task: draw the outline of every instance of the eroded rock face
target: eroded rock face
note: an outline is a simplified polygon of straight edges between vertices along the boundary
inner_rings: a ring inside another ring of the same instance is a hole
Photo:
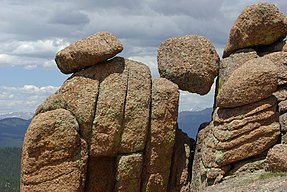
[[[218,107],[227,108],[237,107],[256,102],[271,96],[273,92],[277,90],[278,73],[277,66],[271,61],[267,59],[261,58],[257,58],[248,61],[240,67],[233,72],[226,82],[222,87],[219,92],[216,99],[216,103]]]
[[[158,56],[157,58],[158,62],[159,72],[161,76],[170,80],[178,85],[180,89],[188,91],[193,93],[197,93],[201,95],[207,94],[210,90],[213,83],[214,79],[218,74],[219,62],[219,57],[214,47],[210,41],[206,38],[201,36],[193,35],[191,36],[186,36],[174,37],[165,41],[160,46],[158,50]]]
[[[287,23],[284,15],[275,5],[268,3],[260,3],[249,6],[243,10],[235,22],[234,25],[230,31],[230,35],[225,49],[222,57],[228,57],[232,53],[239,49],[243,48],[252,47],[256,46],[269,45],[273,43],[278,40],[283,39],[287,34]]]
[[[228,79],[234,71],[249,60],[257,58],[258,56],[255,50],[251,49],[250,49],[237,53],[233,54],[229,57],[222,59],[220,63],[219,75],[218,79],[219,78],[218,84],[217,86],[219,90],[222,86]]]
[[[22,164],[21,183],[21,191],[67,191],[75,191],[80,192],[84,191],[88,158],[88,146],[85,140],[81,139],[79,132],[79,126],[77,120],[68,110],[61,109],[54,110],[39,114],[34,117],[27,131],[23,146]]]
[[[63,73],[67,74],[76,72],[80,70],[104,61],[114,56],[123,50],[123,47],[121,43],[112,33],[108,32],[99,32],[84,39],[77,41],[64,49],[58,52],[55,59],[58,67]]]
[[[280,136],[280,126],[278,120],[279,114],[276,110],[277,106],[277,101],[276,97],[272,96],[268,98],[255,103],[234,108],[223,108],[217,107],[213,114],[213,121],[208,124],[205,128],[201,129],[198,135],[193,165],[192,184],[192,189],[195,191],[204,191],[207,186],[216,184],[222,180],[226,175],[237,176],[252,172],[252,170],[264,169],[266,153],[264,152],[277,143]]]
[[[179,97],[178,86],[170,81],[166,79],[162,78],[153,79],[152,86],[152,91],[151,124],[150,135],[147,142],[147,148],[146,155],[147,153],[146,169],[144,175],[144,186],[143,190],[149,192],[156,192],[167,191],[168,189],[170,174],[171,163],[173,152],[174,145],[175,141],[175,135],[177,126],[178,102]]]

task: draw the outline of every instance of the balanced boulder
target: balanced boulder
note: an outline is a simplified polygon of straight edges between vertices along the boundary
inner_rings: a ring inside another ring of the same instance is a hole
[[[222,57],[227,57],[234,52],[239,49],[249,47],[260,46],[265,45],[269,45],[279,40],[284,39],[287,34],[287,21],[285,16],[275,5],[268,3],[260,3],[249,6],[241,12],[230,32],[229,38]]]
[[[106,32],[99,32],[84,39],[77,41],[64,49],[58,52],[55,59],[58,67],[63,73],[67,74],[76,72],[80,70],[104,61],[114,56],[123,50],[123,47],[121,43],[112,33]]]
[[[158,62],[159,72],[161,76],[170,80],[178,85],[180,89],[188,91],[193,93],[197,93],[201,95],[207,94],[210,90],[215,78],[218,74],[219,64],[219,57],[213,45],[207,38],[200,36],[194,35],[189,36],[184,36],[174,37],[167,40],[161,44],[158,50],[158,56],[157,58]]]

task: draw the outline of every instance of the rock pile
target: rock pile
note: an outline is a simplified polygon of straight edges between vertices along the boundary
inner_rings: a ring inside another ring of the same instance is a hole
[[[195,159],[193,165],[192,185],[195,191],[202,190],[207,186],[218,183],[227,176],[234,176],[260,169],[286,171],[286,167],[282,159],[287,156],[286,147],[283,143],[277,147],[276,143],[284,142],[284,127],[286,112],[285,100],[287,99],[286,84],[286,76],[285,72],[287,57],[284,47],[285,42],[280,40],[285,39],[287,32],[286,16],[277,9],[274,5],[266,3],[260,3],[248,7],[241,13],[230,32],[230,36],[223,55],[224,59],[220,60],[219,75],[217,85],[217,92],[212,122],[200,131],[197,139]]]
[[[74,73],[70,78],[66,80],[56,93],[50,96],[44,103],[39,106],[27,131],[23,146],[21,185],[21,191],[65,191],[70,192],[75,191],[79,192],[126,191],[179,191],[189,187],[190,172],[193,142],[177,128],[178,100],[179,95],[178,86],[167,79],[161,78],[151,79],[151,74],[149,69],[145,64],[119,57],[111,58],[122,50],[122,45],[114,35],[105,32],[96,34],[76,42],[58,53],[56,57],[57,65],[63,73]]]

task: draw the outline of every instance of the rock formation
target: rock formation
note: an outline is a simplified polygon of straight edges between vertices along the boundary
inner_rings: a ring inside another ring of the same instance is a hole
[[[193,167],[192,182],[192,187],[194,191],[228,191],[226,187],[206,187],[218,183],[226,179],[249,174],[258,170],[264,171],[286,171],[286,164],[283,159],[287,155],[284,140],[284,131],[286,108],[285,102],[287,98],[286,85],[286,74],[285,70],[287,58],[284,47],[285,43],[284,41],[273,43],[286,37],[286,18],[274,5],[266,3],[259,3],[248,7],[241,13],[231,30],[224,54],[220,64],[216,90],[215,106],[213,114],[213,120],[204,128],[198,134]]]
[[[230,32],[230,35],[225,49],[222,57],[227,57],[231,54],[240,49],[250,47],[260,46],[265,45],[269,45],[279,40],[284,39],[287,34],[287,22],[286,17],[275,5],[267,3],[260,3],[249,6],[241,12]]]
[[[194,35],[189,36],[184,36],[174,37],[163,42],[160,46],[158,50],[158,62],[159,72],[161,76],[170,80],[178,85],[180,89],[188,91],[193,93],[197,93],[203,95],[207,94],[210,90],[213,83],[214,79],[218,74],[219,62],[219,57],[213,45],[207,38],[200,36]]]
[[[212,44],[207,38],[195,35],[170,38],[161,44],[158,50],[158,63],[161,77],[152,79],[149,68],[144,64],[121,57],[114,57],[123,49],[120,41],[111,33],[101,32],[79,41],[60,51],[56,57],[56,62],[62,73],[73,73],[56,92],[38,107],[26,134],[23,146],[21,184],[21,191],[51,191],[100,192],[104,191],[143,192],[233,191],[253,190],[254,186],[250,184],[242,187],[239,181],[241,177],[256,179],[270,171],[278,171],[287,172],[287,52],[286,42],[281,40],[287,35],[287,18],[274,5],[267,3],[259,3],[248,7],[241,13],[233,26],[221,62]],[[177,125],[179,89],[203,95],[208,93],[217,75],[217,82],[214,108],[212,121],[202,124],[199,130],[196,143],[180,130]],[[271,189],[286,189],[287,185],[269,180]],[[234,188],[233,182],[238,182]],[[263,187],[269,184],[263,183]]]
[[[105,32],[100,32],[95,34],[84,39],[78,41],[74,43],[57,53],[57,54],[55,59],[58,67],[62,72],[67,74],[76,72],[82,69],[96,64],[104,61],[114,56],[118,53],[122,51],[123,49],[121,42],[111,33]]]
[[[167,79],[161,78],[151,79],[151,74],[149,68],[141,63],[120,57],[111,58],[121,50],[121,43],[110,33],[98,33],[92,36],[74,43],[57,54],[56,61],[60,70],[66,73],[75,72],[72,76],[66,80],[62,86],[42,104],[36,110],[33,120],[28,129],[23,146],[21,185],[21,191],[68,191],[88,192],[117,191],[151,191],[180,191],[188,189],[191,177],[190,172],[193,144],[192,140],[182,133],[177,127],[178,101],[179,95],[178,86]]]

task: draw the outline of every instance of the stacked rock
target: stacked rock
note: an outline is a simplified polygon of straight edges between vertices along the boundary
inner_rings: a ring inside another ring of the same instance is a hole
[[[220,60],[218,55],[213,45],[207,38],[200,36],[194,35],[189,36],[184,36],[174,37],[166,41],[161,44],[158,50],[158,58],[159,72],[161,76],[168,79],[172,81],[178,85],[180,89],[188,91],[192,93],[196,93],[202,95],[207,94],[210,90],[216,76],[218,76],[219,64]],[[192,168],[192,177],[197,174],[201,172],[200,166],[201,160],[197,153],[192,165],[197,168]],[[200,184],[196,187],[192,186],[189,190],[194,191],[201,191],[200,185],[201,185],[200,181],[198,182],[193,182],[192,185]],[[199,140],[203,141],[205,137],[197,138],[196,150],[200,150],[201,146]]]
[[[149,68],[142,63],[115,56],[124,49],[121,43],[112,33],[102,32],[76,42],[59,52],[55,59],[59,69],[64,73],[73,73],[56,92],[38,107],[24,139],[22,159],[21,191],[62,191],[93,192],[100,191],[154,192],[203,191],[206,186],[214,184],[229,176],[234,176],[259,169],[266,170],[287,171],[286,159],[287,152],[287,47],[284,39],[287,34],[287,18],[274,5],[267,3],[260,3],[249,6],[241,13],[233,26],[221,62],[213,45],[207,38],[197,35],[174,37],[162,43],[158,50],[158,64],[161,78],[152,79]],[[212,121],[201,126],[197,139],[194,159],[192,150],[195,143],[177,128],[177,121],[179,89],[203,95],[209,92],[216,76],[218,76],[214,109]]]
[[[207,94],[210,90],[215,78],[218,74],[219,64],[220,60],[218,55],[214,47],[210,41],[206,38],[201,36],[195,35],[189,36],[180,36],[171,38],[167,40],[161,44],[158,50],[158,58],[157,56],[159,71],[161,77],[166,78],[173,82],[177,84],[181,90],[189,91],[189,92],[198,94],[203,95]]]
[[[24,138],[22,160],[21,191],[58,191],[65,192],[128,191],[132,192],[145,191],[149,192],[160,191],[180,191],[189,187],[190,174],[192,141],[177,128],[178,99],[179,95],[178,86],[164,78],[151,79],[151,74],[149,69],[145,64],[119,57],[112,58],[123,49],[121,42],[112,33],[102,32],[76,42],[59,52],[56,57],[56,62],[60,70],[64,73],[74,73],[71,77],[67,79],[57,92],[50,96],[44,103],[39,106]]]
[[[285,133],[284,128],[285,107],[284,102],[287,98],[286,85],[286,64],[287,59],[285,41],[281,41],[287,36],[287,29],[286,16],[277,9],[274,5],[267,3],[259,3],[247,7],[239,16],[231,30],[228,42],[224,51],[223,59],[220,63],[215,108],[212,122],[199,132],[196,148],[195,160],[193,166],[193,177],[192,182],[194,190],[202,190],[206,186],[219,182],[226,175],[235,175],[241,172],[247,172],[252,170],[261,169],[275,170],[273,161],[282,162],[282,160],[270,157],[274,155],[266,155],[268,150],[281,140],[284,144],[284,136],[280,139],[280,135]],[[281,145],[279,150],[273,150],[283,152]],[[264,163],[268,163],[266,167]],[[279,105],[279,112],[277,109]]]

